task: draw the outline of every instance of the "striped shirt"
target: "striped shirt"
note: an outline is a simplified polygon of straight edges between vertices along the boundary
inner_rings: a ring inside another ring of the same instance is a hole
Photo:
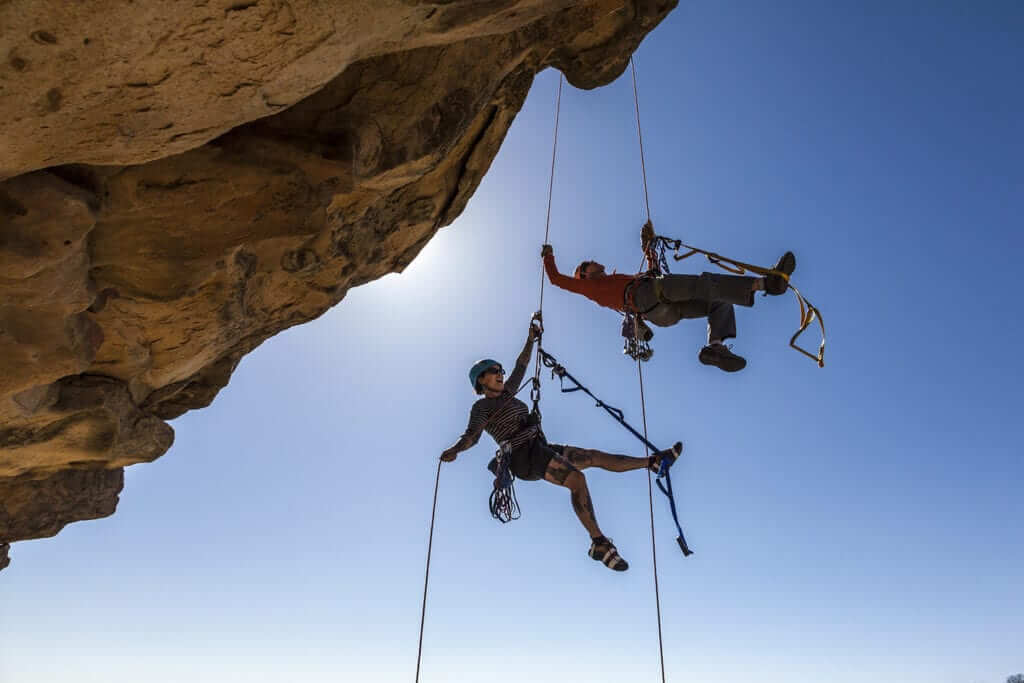
[[[539,425],[525,426],[530,410],[524,402],[515,397],[525,374],[526,365],[517,365],[507,380],[503,393],[496,397],[479,399],[472,407],[467,428],[460,439],[469,447],[476,444],[484,429],[498,444],[508,440],[512,449],[526,444],[541,434]]]

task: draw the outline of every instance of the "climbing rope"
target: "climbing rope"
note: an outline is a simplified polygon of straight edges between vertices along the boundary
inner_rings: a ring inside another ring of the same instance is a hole
[[[544,239],[543,244],[549,244],[551,208],[552,208],[553,187],[560,116],[560,105],[564,75],[560,73],[557,92],[552,151],[551,159]],[[537,398],[534,403],[535,408],[539,400],[540,374],[541,363],[539,351],[540,345],[540,338],[538,338],[538,353],[536,357],[533,383]],[[544,296],[545,271],[542,265],[540,276],[539,302],[537,312],[537,316],[542,316]],[[541,329],[544,329],[541,322]]]
[[[416,683],[419,682],[424,629],[427,594],[428,589],[430,565],[432,550],[432,540],[435,522],[441,466],[442,462],[439,459],[436,473],[428,547],[421,614],[421,619],[415,679]]]
[[[644,327],[641,314],[632,312],[624,312],[621,333],[624,340],[623,353],[638,362],[650,360],[654,352],[649,343],[649,337],[644,339],[640,332]],[[635,60],[631,55],[630,63],[639,146],[642,176],[642,185],[647,221],[646,225],[651,225],[651,214],[640,116],[638,90]],[[644,261],[641,261],[638,271],[643,267]],[[648,260],[645,248],[644,260]]]
[[[514,476],[511,470],[511,449],[508,443],[504,442],[498,452],[494,461],[492,461],[495,478],[494,488],[489,499],[489,504],[491,515],[500,522],[506,523],[520,518],[521,514],[514,488]]]
[[[652,472],[648,468],[647,478],[649,497],[649,509],[653,575],[656,600],[657,623],[658,627],[659,658],[662,683],[665,681],[665,671],[663,647],[662,624],[660,604],[660,595],[657,565],[657,559],[653,505],[653,488],[652,484],[653,476]],[[637,363],[642,411],[642,420],[645,442],[647,437],[646,411],[643,380],[642,363],[638,358]],[[649,456],[648,448],[645,444],[645,456]],[[673,502],[673,514],[675,513]],[[685,546],[685,542],[680,544]]]
[[[665,673],[661,611],[654,524],[652,475],[648,469],[648,482],[651,540],[653,574],[656,602],[660,671],[662,683],[665,683]],[[649,197],[639,106],[639,101],[635,60],[631,54],[630,61],[642,175],[642,179],[647,219],[647,225],[652,225]],[[645,454],[648,448],[645,399],[643,388],[642,362],[651,357],[651,353],[643,353],[644,349],[640,344],[641,316],[633,315],[633,325],[634,349],[639,350],[635,356],[638,369],[643,419]],[[686,554],[685,543],[681,539],[680,544]],[[675,515],[675,507],[673,501],[672,510]],[[680,540],[682,533],[680,528]]]
[[[631,54],[630,61],[637,127],[640,152],[643,186],[645,205],[646,209],[647,221],[651,222],[651,215],[645,161],[643,147],[642,131],[640,121],[640,117],[638,91],[635,61]]]

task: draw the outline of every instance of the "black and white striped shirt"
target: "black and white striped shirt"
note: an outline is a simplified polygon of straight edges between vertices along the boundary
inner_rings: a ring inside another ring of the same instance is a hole
[[[469,447],[476,444],[484,430],[498,443],[508,441],[513,449],[528,443],[540,434],[539,425],[525,426],[529,413],[529,407],[515,396],[525,375],[526,365],[517,365],[506,382],[504,391],[498,397],[478,399],[471,409],[468,427],[460,439]]]

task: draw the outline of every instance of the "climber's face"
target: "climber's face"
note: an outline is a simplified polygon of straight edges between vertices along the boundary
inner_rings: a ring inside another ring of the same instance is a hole
[[[504,388],[504,371],[499,364],[489,368],[481,374],[478,382],[487,394],[500,394]]]
[[[581,279],[594,279],[602,277],[606,274],[604,266],[601,263],[590,261],[584,269],[581,270]]]

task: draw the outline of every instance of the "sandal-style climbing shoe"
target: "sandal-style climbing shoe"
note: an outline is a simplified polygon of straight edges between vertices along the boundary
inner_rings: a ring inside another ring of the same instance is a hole
[[[742,357],[731,352],[731,350],[722,343],[705,345],[699,353],[698,357],[701,363],[708,365],[712,365],[726,372],[735,372],[743,369],[746,365],[746,360]]]
[[[648,467],[657,474],[661,474],[668,470],[675,462],[681,453],[683,448],[682,442],[676,442],[672,448],[656,452],[651,456],[652,460],[651,465]]]
[[[788,288],[788,280],[779,275],[772,274],[764,276],[764,290],[767,294],[776,295],[784,294]],[[773,270],[783,273],[788,277],[795,269],[796,262],[795,255],[790,251],[786,251],[773,268]]]
[[[617,550],[610,539],[605,539],[602,541],[594,540],[588,552],[589,556],[593,559],[601,562],[611,569],[617,571],[624,571],[628,569],[628,563],[619,555]]]

